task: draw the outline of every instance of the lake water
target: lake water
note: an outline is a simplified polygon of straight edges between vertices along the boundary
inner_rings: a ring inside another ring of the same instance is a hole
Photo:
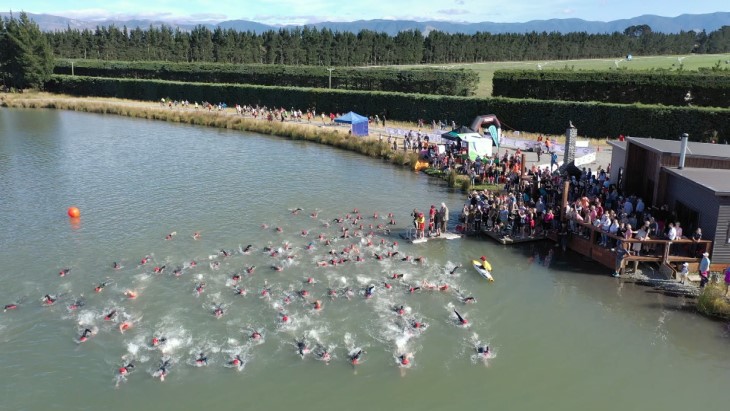
[[[409,212],[445,202],[451,208],[452,228],[464,195],[420,174],[342,150],[267,136],[118,117],[58,111],[0,110],[0,303],[19,306],[0,315],[0,410],[250,409],[374,410],[509,409],[575,410],[724,409],[730,399],[730,327],[702,318],[685,307],[685,301],[611,278],[607,269],[553,249],[550,243],[510,248],[474,238],[409,245],[393,234],[410,226]],[[373,223],[372,247],[362,238],[342,239],[337,218],[345,218],[357,207],[363,219],[355,224],[345,223],[354,235],[361,223],[366,234]],[[318,264],[349,245],[356,243],[364,260],[320,268]],[[493,267],[495,283],[485,283],[468,264],[485,254]],[[449,291],[407,291],[424,280],[449,287]],[[486,362],[474,355],[477,340],[490,345],[493,355]],[[152,376],[164,358],[172,361],[164,383]],[[318,345],[329,347],[333,358],[329,364],[317,360]],[[313,352],[300,359],[295,341],[304,338]],[[117,369],[130,360],[136,365],[126,379],[119,379]],[[246,297],[233,292],[232,274],[239,273]],[[65,214],[71,204],[81,208],[81,220],[72,222]],[[398,367],[397,356],[412,353],[411,368]],[[206,352],[209,366],[193,367],[196,354]],[[362,348],[362,362],[354,368],[347,356]],[[242,370],[225,366],[237,354],[245,362]],[[470,320],[467,328],[457,324],[453,308]],[[85,327],[95,332],[87,342],[76,341]],[[262,344],[247,338],[253,328],[262,331]],[[52,307],[40,302],[45,293],[58,298]],[[398,250],[399,255],[379,261],[373,256]],[[117,327],[125,319],[134,325],[123,334]],[[400,261],[403,256],[424,256],[424,262]],[[414,319],[428,324],[424,331],[411,328]],[[372,298],[364,298],[363,289],[376,284]],[[459,296],[474,296],[477,304],[464,304]],[[78,310],[67,307],[79,298],[86,303]],[[217,304],[225,310],[221,319],[212,314]],[[152,337],[168,339],[157,347],[151,345]],[[136,300],[124,296],[126,289],[138,292]],[[193,290],[203,281],[207,284],[200,296]],[[348,286],[354,291],[350,300],[341,294]],[[312,309],[315,299],[322,300],[323,310]],[[328,297],[329,287],[341,293],[335,299]],[[103,317],[114,309],[118,313],[110,322]],[[104,281],[108,285],[98,294],[93,288]],[[387,213],[393,213],[396,224],[389,227]],[[157,275],[152,268],[164,265],[166,270]],[[317,238],[321,234],[332,242],[329,246]],[[72,269],[65,277],[58,276],[62,268]],[[404,274],[404,279],[388,280],[394,274]],[[405,305],[403,317],[393,309]],[[280,251],[273,258],[265,247]],[[377,225],[394,228],[390,235]],[[250,243],[250,254],[239,252]],[[269,287],[270,299],[260,296]],[[256,265],[253,275],[243,270]]]

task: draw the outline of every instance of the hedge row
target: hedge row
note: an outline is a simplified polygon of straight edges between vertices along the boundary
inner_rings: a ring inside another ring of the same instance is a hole
[[[641,72],[625,70],[605,71],[565,71],[502,70],[494,72],[493,83],[493,96],[574,101],[591,101],[627,104],[637,103],[681,106],[730,107],[730,73],[726,72],[681,73],[673,72]],[[689,91],[692,99],[685,99]]]
[[[292,87],[329,88],[330,73],[326,67],[308,66],[262,65],[242,65],[207,63],[131,62],[110,62],[95,60],[58,60],[54,69],[54,74],[72,75],[72,63],[74,74],[83,76],[148,79],[189,82],[216,83],[231,83]],[[331,72],[332,88],[340,89],[373,91],[380,90],[409,93],[468,96],[474,94],[479,81],[479,76],[475,71],[462,69],[411,69],[407,70],[386,68],[344,68],[336,67]]]
[[[55,75],[46,85],[46,90],[80,96],[99,96],[151,101],[159,101],[162,97],[178,100],[224,102],[230,106],[237,103],[275,107],[315,108],[317,112],[344,112],[352,110],[364,115],[384,115],[389,119],[407,121],[441,119],[469,125],[476,115],[495,113],[506,127],[524,131],[557,134],[564,133],[570,120],[576,125],[581,135],[600,137],[626,135],[661,138],[674,138],[684,132],[690,133],[693,140],[702,140],[715,131],[720,142],[730,137],[730,110],[695,107],[675,107],[496,98],[456,97],[395,93],[220,84],[190,83]]]

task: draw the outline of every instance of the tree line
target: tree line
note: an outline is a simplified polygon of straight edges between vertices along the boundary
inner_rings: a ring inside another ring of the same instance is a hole
[[[617,57],[628,54],[647,55],[730,52],[730,25],[709,33],[690,31],[671,34],[653,32],[649,26],[631,26],[621,33],[602,34],[542,32],[503,34],[478,33],[474,34],[450,34],[434,30],[425,35],[416,30],[403,31],[394,36],[364,29],[358,33],[333,31],[326,28],[299,27],[265,31],[261,33],[200,26],[188,31],[163,25],[146,29],[109,26],[100,26],[93,30],[71,29],[44,33],[57,58],[144,61],[207,62],[242,64],[264,64],[338,66],[469,63],[492,61],[552,60]]]
[[[53,67],[53,55],[49,44],[36,23],[29,19],[26,13],[21,13],[19,18],[9,18],[0,19],[0,87],[4,89],[10,87],[22,89],[29,87],[42,88],[52,73]]]

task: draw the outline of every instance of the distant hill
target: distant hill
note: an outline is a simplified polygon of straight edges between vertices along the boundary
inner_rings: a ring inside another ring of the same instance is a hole
[[[312,27],[328,28],[334,31],[347,31],[356,33],[363,30],[370,30],[394,35],[403,30],[416,30],[426,33],[435,29],[448,33],[457,33],[472,34],[478,32],[502,33],[549,32],[586,32],[591,34],[621,32],[629,26],[647,24],[656,32],[671,33],[694,30],[714,31],[725,25],[730,26],[730,12],[717,12],[706,14],[685,14],[675,17],[665,17],[653,15],[645,15],[633,18],[605,22],[576,19],[562,19],[536,20],[520,23],[483,22],[479,23],[467,23],[436,21],[386,20],[363,20],[348,22],[324,22],[308,25]],[[143,20],[121,20],[87,21],[67,18],[45,14],[27,14],[45,31],[63,30],[69,27],[79,29],[113,25],[120,27],[125,26],[131,29],[136,27],[145,28],[152,26],[158,27],[163,24],[189,31],[198,24],[214,29],[217,25],[226,29],[230,28],[239,31],[251,31],[259,33],[269,30],[277,30],[281,28],[292,28],[296,26],[275,26],[244,20],[233,20],[214,23],[206,22],[186,22]],[[0,16],[9,16],[4,11]]]

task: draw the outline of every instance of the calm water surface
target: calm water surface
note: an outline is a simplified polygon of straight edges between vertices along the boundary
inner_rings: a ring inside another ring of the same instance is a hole
[[[372,249],[360,243],[365,262],[320,268],[316,263],[359,239],[341,240],[335,220],[358,207],[366,225],[388,224],[387,213],[395,213],[395,232],[408,226],[410,210],[447,202],[455,218],[464,196],[422,175],[344,151],[318,145],[244,133],[82,113],[0,109],[0,304],[20,302],[17,310],[0,313],[1,410],[78,409],[268,409],[436,410],[445,409],[642,410],[725,409],[730,399],[729,325],[706,320],[683,308],[684,301],[612,279],[605,270],[570,254],[553,253],[550,244],[507,248],[491,242],[468,239],[396,246],[401,255],[424,256],[425,264],[400,261],[399,257],[378,261],[371,255],[384,252],[398,237],[377,230]],[[294,341],[303,337],[330,347],[334,358],[328,366],[311,355],[300,360]],[[485,284],[467,264],[482,254],[489,256],[497,282]],[[415,334],[392,309],[405,304],[408,316],[428,323],[426,330]],[[406,292],[406,288],[423,280],[450,285],[450,292]],[[249,295],[234,295],[230,276],[253,264],[257,269],[240,282]],[[102,316],[114,309],[135,326],[123,334]],[[489,343],[496,354],[487,363],[473,358],[475,341]],[[163,356],[174,363],[164,383],[152,377]],[[132,357],[137,365],[127,381],[117,381],[117,368]],[[348,351],[357,348],[366,350],[363,363],[354,370],[347,360]],[[354,298],[327,298],[328,287],[354,289]],[[251,345],[243,329],[262,329],[265,342]],[[211,364],[204,368],[193,367],[190,360],[203,349]],[[395,358],[406,351],[413,354],[412,368],[400,369]],[[64,211],[73,204],[83,211],[79,222],[70,222]],[[406,274],[390,291],[380,285],[395,272]],[[469,328],[458,327],[451,311],[455,308],[470,320]],[[224,366],[237,353],[245,360],[241,371]],[[75,341],[86,326],[97,334],[81,345]],[[476,297],[478,304],[462,305],[455,290]],[[379,285],[372,300],[363,298],[361,290],[369,284]],[[57,304],[45,308],[40,300],[45,293],[58,296]],[[65,307],[81,297],[87,304],[73,313]],[[216,303],[223,306],[226,314],[218,320],[211,314]],[[168,337],[163,347],[150,346],[152,336]],[[289,325],[279,323],[281,311],[294,318]],[[273,258],[262,250],[267,245],[282,252]],[[140,297],[129,301],[122,292],[135,289]],[[320,233],[333,240],[330,248],[316,239]],[[324,309],[314,312],[311,301],[323,299]],[[254,252],[243,256],[238,249],[252,243]],[[199,297],[193,289],[201,281],[208,285]],[[262,288],[271,287],[272,299],[260,298]],[[305,300],[295,294],[305,287],[312,294]],[[234,253],[228,259],[215,255],[223,248]],[[164,274],[153,274],[153,266],[167,265]],[[95,284],[109,282],[102,292],[94,293]],[[153,262],[140,267],[140,258],[149,255]],[[185,267],[178,278],[170,274],[175,267]],[[72,269],[67,277],[57,275],[64,266]],[[291,304],[282,304],[286,294],[293,295]],[[303,284],[310,275],[317,284]],[[457,263],[465,267],[448,274]],[[113,271],[114,260],[124,267]]]

